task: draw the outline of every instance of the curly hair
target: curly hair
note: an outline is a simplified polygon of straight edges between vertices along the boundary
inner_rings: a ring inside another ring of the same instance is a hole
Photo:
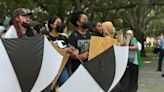
[[[82,14],[88,15],[84,12],[82,11],[76,11],[72,13],[71,16],[71,23],[76,27],[78,27],[77,20],[78,22]]]

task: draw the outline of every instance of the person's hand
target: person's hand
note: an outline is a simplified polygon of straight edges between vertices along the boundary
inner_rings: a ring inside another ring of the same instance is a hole
[[[81,54],[80,53],[79,57],[81,60],[85,60],[88,59],[89,52],[85,52]]]
[[[79,54],[79,50],[75,49],[74,48],[73,52],[70,53],[70,55],[73,59],[77,59]]]
[[[68,47],[63,49],[65,50],[65,51],[71,54],[72,53],[76,50],[75,49],[74,47]]]

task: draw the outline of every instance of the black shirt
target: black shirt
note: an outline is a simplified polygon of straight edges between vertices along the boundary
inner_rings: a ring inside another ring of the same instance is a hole
[[[70,36],[68,40],[68,43],[72,45],[80,51],[80,53],[84,52],[89,51],[89,47],[91,35],[91,32],[87,31],[85,35],[80,34],[78,31],[74,31]]]
[[[90,40],[91,36],[91,32],[87,31],[85,36],[81,34],[77,31],[74,31],[70,36],[68,41],[70,45],[71,44],[72,45],[80,51],[80,53],[82,53],[88,51],[89,51]],[[80,64],[80,61],[77,59],[71,59],[72,71],[73,72],[77,69]],[[84,62],[87,61],[86,59]]]
[[[38,35],[37,31],[29,27],[28,29],[27,27],[26,33],[21,36],[22,37],[29,37],[38,36]]]

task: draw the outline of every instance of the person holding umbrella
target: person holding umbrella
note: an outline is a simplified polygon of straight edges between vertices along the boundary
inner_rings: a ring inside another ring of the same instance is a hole
[[[19,8],[15,9],[12,15],[12,24],[6,32],[3,37],[4,38],[17,38],[28,37],[36,35],[37,32],[36,32],[30,28],[29,24],[30,22],[30,15],[32,15],[31,11],[29,9],[23,8]]]

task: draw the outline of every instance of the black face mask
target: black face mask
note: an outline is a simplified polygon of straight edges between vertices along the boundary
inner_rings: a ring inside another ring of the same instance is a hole
[[[88,22],[84,22],[82,26],[80,26],[84,29],[88,29],[89,27],[89,23]]]
[[[63,33],[64,28],[65,28],[64,24],[61,24],[57,26],[56,31],[60,33]]]
[[[23,22],[21,25],[25,28],[29,28],[29,23]]]

